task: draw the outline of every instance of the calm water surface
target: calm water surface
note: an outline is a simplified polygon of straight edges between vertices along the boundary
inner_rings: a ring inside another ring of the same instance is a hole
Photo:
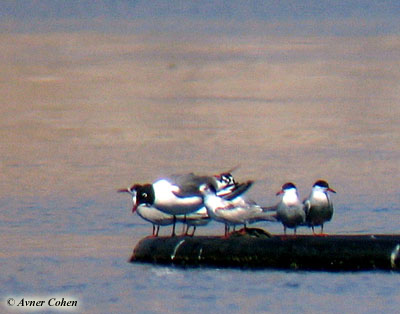
[[[187,269],[127,263],[136,243],[151,232],[151,226],[130,213],[131,199],[115,191],[136,182],[148,182],[168,174],[189,172],[216,173],[240,166],[234,173],[238,180],[255,179],[255,184],[248,197],[266,206],[277,202],[275,192],[289,179],[297,184],[302,196],[306,196],[315,179],[325,178],[338,193],[333,198],[336,210],[334,218],[326,227],[327,233],[398,233],[400,218],[399,162],[400,132],[400,38],[394,35],[363,37],[274,36],[269,34],[185,36],[181,34],[109,34],[81,32],[0,33],[0,44],[4,57],[0,62],[0,134],[1,138],[0,173],[0,292],[2,312],[10,310],[5,301],[8,297],[67,295],[80,301],[80,312],[90,313],[259,312],[282,313],[397,313],[400,305],[400,273],[386,272],[335,273],[267,270],[259,271],[203,268]],[[208,227],[198,230],[199,234],[222,234],[223,226],[212,222]],[[282,233],[282,226],[274,224],[258,224],[274,233]],[[169,234],[169,228],[164,228],[162,234]]]

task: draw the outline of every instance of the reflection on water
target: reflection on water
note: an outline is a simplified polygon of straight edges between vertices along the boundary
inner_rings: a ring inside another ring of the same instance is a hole
[[[136,242],[151,232],[151,226],[129,212],[131,199],[116,193],[116,189],[138,182],[148,182],[166,174],[187,172],[216,173],[240,165],[235,175],[239,180],[252,179],[257,181],[248,195],[261,204],[270,205],[276,202],[275,192],[288,180],[296,182],[302,196],[307,196],[315,179],[325,178],[338,193],[334,197],[336,212],[325,231],[335,233],[398,233],[400,193],[397,182],[400,178],[399,165],[400,125],[399,121],[400,39],[396,36],[342,38],[338,37],[272,37],[251,35],[244,37],[205,35],[180,41],[178,36],[146,37],[135,34],[102,34],[94,32],[58,33],[0,34],[0,43],[3,56],[0,60],[0,152],[0,222],[2,271],[0,277],[1,295],[61,293],[78,296],[88,311],[129,312],[133,303],[138,312],[215,311],[228,309],[234,312],[277,311],[283,307],[289,312],[337,311],[368,312],[370,308],[382,312],[392,311],[400,305],[398,273],[337,274],[284,272],[246,272],[231,270],[184,270],[143,265],[129,265],[127,261]],[[198,232],[205,234],[222,234],[224,228],[216,222]],[[281,225],[259,225],[275,232],[282,232]],[[288,298],[283,304],[276,299],[284,293]],[[169,234],[168,226],[161,233]]]

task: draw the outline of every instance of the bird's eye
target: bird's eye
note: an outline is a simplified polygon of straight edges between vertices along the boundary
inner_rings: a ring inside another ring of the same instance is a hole
[[[145,193],[142,193],[142,196],[145,198],[147,198],[148,194],[147,196],[147,193],[143,192]]]

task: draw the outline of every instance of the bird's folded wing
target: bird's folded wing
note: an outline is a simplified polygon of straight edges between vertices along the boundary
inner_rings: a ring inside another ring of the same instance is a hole
[[[173,192],[176,196],[181,198],[195,196],[200,196],[202,195],[199,188],[202,184],[213,185],[216,189],[216,182],[214,178],[207,176],[199,176],[192,173],[188,174],[179,176],[175,176],[174,181],[174,185],[180,188]]]
[[[225,195],[221,196],[225,199],[228,200],[232,200],[237,197],[243,194],[244,193],[252,186],[253,182],[254,181],[248,181],[246,182],[237,184],[233,190],[229,193]]]

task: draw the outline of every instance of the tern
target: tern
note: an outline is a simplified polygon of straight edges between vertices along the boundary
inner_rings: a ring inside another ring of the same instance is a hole
[[[304,209],[306,213],[306,224],[312,228],[313,234],[315,234],[314,227],[317,226],[321,226],[321,236],[323,232],[324,223],[331,220],[334,210],[333,205],[328,192],[336,193],[336,191],[332,189],[326,181],[322,180],[317,180],[314,184],[311,192],[307,199],[304,200]]]
[[[201,193],[203,194],[205,207],[211,219],[225,224],[225,237],[228,234],[230,226],[243,225],[246,229],[246,225],[252,223],[260,221],[275,221],[275,217],[268,212],[265,212],[259,205],[247,202],[240,196],[234,198],[229,200],[217,195],[217,192],[212,185],[203,184],[200,188]]]
[[[304,206],[300,200],[298,194],[296,186],[293,183],[289,182],[283,185],[280,191],[275,194],[278,195],[282,195],[281,201],[276,205],[276,212],[277,220],[281,221],[283,225],[284,229],[284,233],[286,236],[286,229],[290,228],[294,229],[294,234],[296,234],[297,226],[304,224],[306,218],[306,214],[304,210]]]

